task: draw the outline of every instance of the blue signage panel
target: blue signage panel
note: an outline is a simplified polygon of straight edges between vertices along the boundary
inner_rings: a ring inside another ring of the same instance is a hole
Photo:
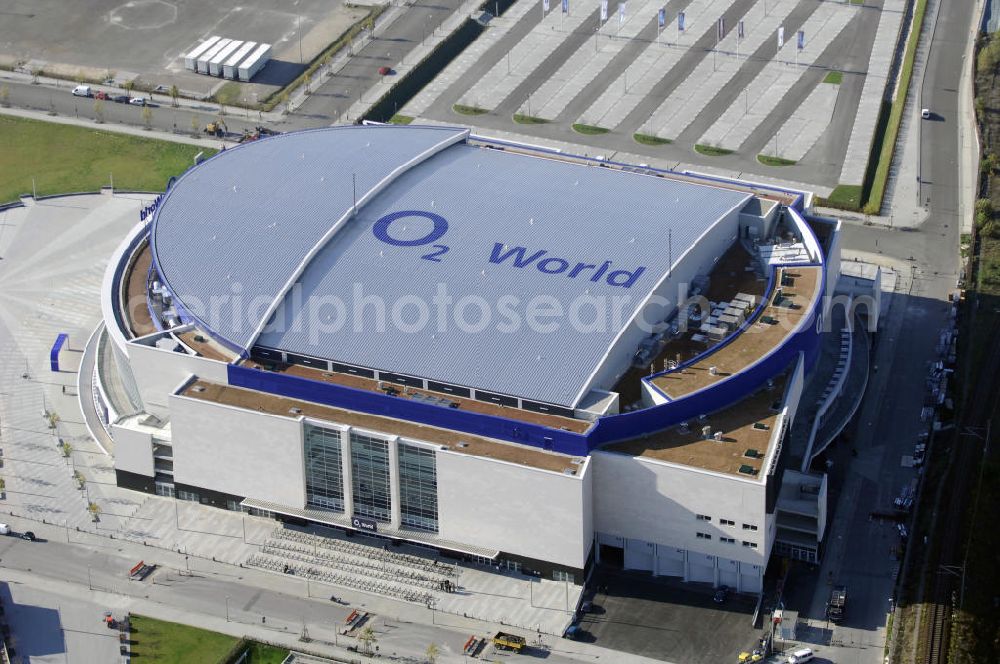
[[[351,523],[354,528],[370,532],[377,532],[377,522],[374,520],[366,517],[358,516],[353,516]]]

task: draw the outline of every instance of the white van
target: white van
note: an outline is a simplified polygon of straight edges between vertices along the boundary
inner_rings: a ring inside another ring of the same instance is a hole
[[[1,523],[0,524],[0,535],[9,535],[11,531],[9,525]]]
[[[787,659],[787,664],[801,664],[805,662],[808,662],[814,659],[815,655],[810,648],[803,648],[793,652]]]
[[[92,96],[92,92],[90,86],[86,85],[77,85],[72,91],[73,96],[87,97]]]

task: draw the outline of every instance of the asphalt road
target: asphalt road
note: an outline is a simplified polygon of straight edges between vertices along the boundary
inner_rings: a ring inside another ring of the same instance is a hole
[[[942,1],[928,57],[922,91],[914,108],[930,107],[936,118],[921,123],[920,144],[923,164],[922,193],[929,218],[914,231],[892,230],[874,226],[844,225],[843,250],[881,255],[903,266],[898,293],[876,347],[873,364],[878,365],[855,423],[853,442],[859,456],[852,458],[846,445],[834,449],[833,487],[830,498],[832,513],[824,563],[813,578],[802,578],[802,583],[813,590],[812,601],[795,607],[817,624],[812,636],[837,648],[836,662],[882,662],[882,644],[873,631],[884,625],[890,597],[894,595],[897,564],[889,554],[889,548],[899,540],[892,525],[869,520],[871,510],[889,506],[899,490],[916,476],[912,469],[901,467],[901,456],[910,453],[925,425],[918,417],[926,393],[924,385],[928,361],[936,358],[934,348],[939,333],[948,321],[948,293],[955,288],[959,269],[958,249],[960,225],[958,82],[962,71],[974,4],[973,0]],[[838,627],[825,622],[823,610],[829,591],[828,582],[847,584],[849,591],[847,619]],[[911,547],[921,547],[923,542],[912,542]],[[913,203],[896,201],[900,207]]]

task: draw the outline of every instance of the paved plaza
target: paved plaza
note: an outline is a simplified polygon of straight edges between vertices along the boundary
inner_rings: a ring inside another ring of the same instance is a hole
[[[533,142],[553,141],[579,145],[577,152],[614,158],[621,154],[638,155],[642,161],[658,160],[782,178],[827,189],[842,183],[861,183],[879,104],[889,78],[890,66],[903,18],[903,0],[870,1],[863,4],[833,0],[672,0],[666,3],[642,0],[610,5],[608,20],[602,21],[600,0],[570,0],[566,14],[556,2],[544,13],[541,3],[518,0],[501,16],[492,20],[484,33],[400,111],[418,122],[472,124],[478,133]],[[777,157],[795,165],[781,168],[759,162],[758,156]],[[657,12],[664,9],[662,26]]]

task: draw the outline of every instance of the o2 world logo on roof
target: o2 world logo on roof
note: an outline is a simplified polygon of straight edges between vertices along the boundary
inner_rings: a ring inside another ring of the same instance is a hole
[[[502,242],[495,242],[488,256],[489,263],[520,269],[534,268],[543,274],[590,281],[596,283],[602,281],[614,287],[631,288],[646,270],[645,265],[630,269],[613,269],[614,261],[606,260],[599,264],[572,260],[551,255],[547,249],[532,250],[522,246],[511,246]],[[449,228],[447,220],[439,214],[416,210],[404,210],[387,214],[377,220],[372,228],[373,235],[383,243],[403,248],[428,246],[433,250],[420,256],[424,261],[443,262],[451,249],[450,245],[437,243],[446,235]],[[395,222],[412,217],[426,219],[432,223],[432,228],[422,237],[402,239],[392,235],[391,230]]]

